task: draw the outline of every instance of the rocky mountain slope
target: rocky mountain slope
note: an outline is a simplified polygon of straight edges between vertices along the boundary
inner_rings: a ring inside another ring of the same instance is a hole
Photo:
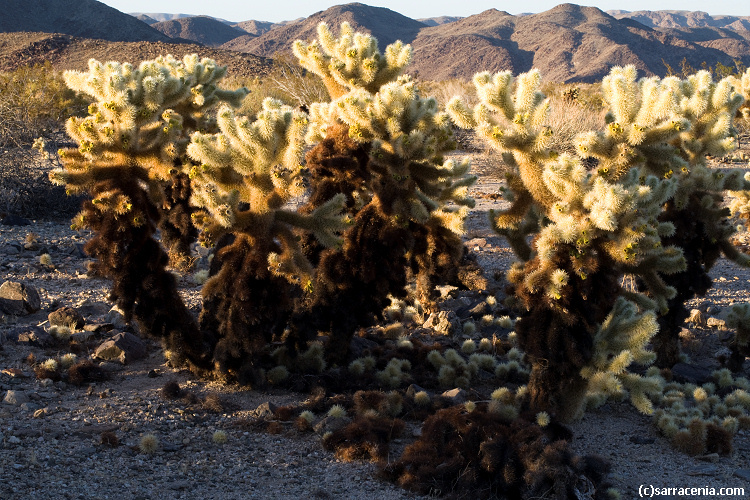
[[[158,22],[151,25],[155,29],[172,38],[178,38],[195,42],[210,46],[219,46],[241,35],[248,34],[244,31],[230,26],[214,18],[207,16],[193,16]]]
[[[212,48],[197,44],[154,42],[113,42],[74,37],[69,35],[42,33],[0,33],[0,71],[11,71],[20,66],[39,64],[50,61],[57,70],[73,69],[86,70],[88,59],[93,58],[106,61],[113,60],[137,63],[143,60],[152,59],[160,55],[170,54],[180,58],[187,54],[198,53],[203,57],[214,58],[220,65],[228,65],[228,75],[240,77],[250,77],[266,74],[272,63],[267,58],[225,50]]]
[[[713,66],[717,61],[731,66],[734,59],[740,59],[746,64],[750,63],[750,40],[733,31],[716,28],[706,28],[687,30],[656,30],[629,19],[619,20],[596,8],[563,3],[547,12],[516,17],[493,9],[452,23],[423,29],[412,43],[414,50],[413,69],[426,79],[467,78],[480,69],[494,71],[509,69],[517,73],[537,67],[548,80],[567,82],[591,82],[601,79],[613,65],[634,64],[646,74],[665,74],[665,62],[676,68],[684,58],[696,68],[704,61]]]
[[[139,20],[95,0],[2,0],[0,19],[0,32],[36,32],[59,33],[88,38],[115,41],[168,41],[168,37]]]
[[[332,26],[338,26],[345,20],[356,30],[373,34],[378,39],[381,49],[397,40],[410,43],[426,25],[386,8],[373,7],[359,3],[352,3],[333,7],[293,23],[282,26],[255,37],[251,36],[239,37],[224,44],[223,48],[256,54],[270,58],[279,51],[290,52],[292,42],[298,39],[309,40],[315,38],[317,26],[322,20]]]
[[[623,10],[609,10],[609,14],[618,19],[631,19],[653,28],[702,28],[709,27],[730,29],[740,31],[750,31],[750,16],[733,16],[719,15],[713,16],[701,11],[667,10],[652,11],[644,10],[631,12]]]
[[[727,16],[710,16],[701,12],[667,11],[627,13],[623,11],[604,12],[597,8],[564,3],[545,12],[515,16],[493,9],[465,18],[448,17],[414,20],[388,9],[353,3],[332,7],[309,17],[283,23],[249,20],[230,26],[224,20],[202,16],[148,14],[147,21],[165,19],[155,25],[161,32],[132,17],[92,0],[73,1],[29,0],[22,9],[20,0],[9,0],[8,13],[0,18],[0,32],[55,32],[93,39],[184,42],[188,39],[206,46],[219,46],[241,60],[240,52],[271,58],[278,53],[290,53],[293,40],[315,38],[317,24],[323,20],[336,29],[343,21],[378,38],[381,49],[398,39],[413,45],[413,59],[410,71],[425,79],[438,80],[454,78],[469,79],[478,71],[512,70],[515,74],[537,67],[547,80],[562,82],[591,82],[599,80],[615,65],[635,64],[644,75],[664,75],[669,67],[679,69],[683,61],[696,68],[719,63],[731,66],[737,61],[750,67],[750,31],[742,28],[749,19]],[[0,63],[6,66],[49,59],[66,67],[68,39],[33,39],[28,47],[7,47],[9,43],[0,41]],[[99,48],[99,53],[122,54],[121,47],[110,49]],[[41,14],[30,20],[26,13],[30,7]],[[124,53],[136,55],[140,52],[128,49]],[[143,48],[143,53],[153,53],[152,49]]]

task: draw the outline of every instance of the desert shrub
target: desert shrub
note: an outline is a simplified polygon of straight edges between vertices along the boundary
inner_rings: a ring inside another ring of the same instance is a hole
[[[20,67],[12,72],[0,73],[0,213],[18,215],[30,218],[70,218],[81,203],[81,197],[66,198],[64,188],[52,185],[47,176],[49,170],[59,165],[54,151],[66,142],[59,137],[64,120],[71,116],[85,111],[87,101],[68,88],[65,84],[60,73],[53,70],[49,62],[42,65]],[[31,147],[37,138],[44,138],[38,144],[42,147],[46,146],[46,155],[39,155]]]
[[[53,70],[50,62],[40,65],[21,67],[12,72],[0,73],[0,146],[27,146],[50,130],[59,128],[62,122],[71,116],[85,111],[86,101],[66,86],[60,73]]]

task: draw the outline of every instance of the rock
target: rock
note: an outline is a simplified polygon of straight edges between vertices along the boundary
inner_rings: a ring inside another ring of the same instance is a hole
[[[102,333],[111,331],[114,327],[114,325],[110,323],[88,323],[83,326],[83,330],[86,332],[97,333]]]
[[[28,220],[19,216],[11,214],[4,216],[0,224],[8,226],[26,226],[32,223]]]
[[[704,314],[698,309],[692,309],[688,318],[686,321],[689,323],[692,323],[697,326],[706,326],[706,320]]]
[[[718,467],[711,465],[706,465],[704,466],[700,466],[687,472],[688,475],[693,476],[712,476],[718,474]]]
[[[249,414],[253,417],[259,419],[273,419],[276,411],[278,407],[274,403],[267,402],[260,405],[254,410]]]
[[[744,480],[750,482],[750,469],[739,469],[734,472],[734,476]]]
[[[14,244],[9,244],[2,247],[1,252],[7,255],[17,255],[21,252],[22,248],[22,247],[19,246]]]
[[[655,438],[642,436],[641,436],[634,435],[630,437],[630,442],[641,445],[649,444],[653,444],[655,442]]]
[[[457,287],[450,285],[445,285],[443,286],[436,286],[435,288],[440,294],[441,299],[445,299],[451,297],[455,297],[458,291]]]
[[[17,406],[26,403],[30,401],[29,397],[22,391],[8,390],[3,400],[4,403]]]
[[[440,334],[447,335],[462,331],[460,321],[454,311],[440,311],[430,315],[423,325],[424,328],[429,328]]]
[[[706,325],[710,328],[721,329],[725,329],[726,327],[725,321],[722,319],[714,317],[709,317],[706,322]]]
[[[441,397],[446,398],[451,400],[452,404],[456,405],[458,404],[462,404],[466,402],[466,393],[463,389],[457,388],[451,389],[453,390],[446,391],[441,394]]]
[[[484,238],[474,238],[467,241],[463,244],[468,248],[477,251],[481,248],[487,247],[487,240]]]
[[[364,356],[366,350],[371,349],[378,347],[378,343],[372,340],[361,337],[355,335],[352,339],[350,345],[350,351],[351,355],[354,359],[359,358]]]
[[[0,287],[0,312],[17,316],[21,316],[31,314],[41,309],[41,301],[37,290],[31,286],[16,282],[6,281]]]
[[[146,346],[141,339],[130,333],[126,332],[122,332],[117,334],[109,340],[101,344],[96,350],[94,356],[97,358],[110,361],[118,361],[123,364],[126,364],[146,356],[147,352]]]
[[[490,306],[483,300],[470,310],[469,309],[469,313],[472,317],[476,318],[480,318],[487,314],[491,312]]]
[[[76,330],[83,328],[85,321],[82,315],[75,309],[68,306],[64,306],[52,312],[48,316],[48,320],[52,326],[62,326],[69,327]]]
[[[124,329],[128,324],[125,318],[124,312],[117,306],[113,306],[108,313],[104,322],[112,324],[114,328],[120,329]]]
[[[408,398],[413,399],[415,395],[416,394],[420,392],[426,392],[430,395],[429,391],[420,386],[415,384],[410,384],[406,390],[405,394]]]
[[[711,453],[709,454],[708,454],[697,457],[697,459],[703,461],[707,462],[718,463],[720,459],[718,453]]]
[[[52,346],[55,342],[54,338],[46,331],[41,327],[30,325],[16,328],[9,333],[9,337],[19,343],[26,343],[42,347]]]
[[[698,385],[702,385],[710,381],[712,371],[709,369],[701,366],[684,363],[677,363],[671,368],[672,375],[675,381],[683,383],[690,383]]]

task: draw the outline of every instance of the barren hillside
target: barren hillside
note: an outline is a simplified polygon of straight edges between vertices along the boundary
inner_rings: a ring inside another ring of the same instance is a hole
[[[158,22],[151,26],[171,38],[178,38],[195,42],[211,46],[218,46],[246,33],[240,29],[229,26],[211,17],[205,16],[194,16]]]
[[[257,37],[247,36],[239,37],[224,44],[223,48],[242,51],[270,57],[280,51],[290,51],[292,42],[298,39],[308,40],[315,37],[317,25],[323,21],[334,27],[346,21],[356,30],[373,34],[378,39],[381,49],[397,40],[401,40],[406,43],[411,42],[425,25],[386,8],[372,7],[359,3],[353,3],[333,7],[296,22],[272,30]]]
[[[452,23],[423,29],[412,43],[414,50],[413,68],[421,77],[429,79],[469,78],[478,70],[498,71],[511,69],[515,74],[537,67],[548,80],[566,82],[591,82],[601,79],[613,65],[634,64],[646,74],[664,74],[666,68],[664,61],[676,68],[683,59],[698,68],[704,61],[711,65],[720,62],[731,65],[736,58],[750,63],[750,52],[747,39],[729,30],[710,31],[700,40],[696,32],[668,31],[654,30],[629,19],[619,20],[594,7],[583,7],[571,4],[563,4],[543,13],[521,16],[514,16],[493,9]]]
[[[706,27],[723,28],[741,31],[750,31],[750,16],[731,16],[721,15],[713,16],[701,11],[667,10],[652,11],[644,10],[631,12],[622,10],[610,10],[609,14],[618,19],[628,18],[650,27],[659,28],[702,28]]]
[[[3,0],[0,18],[0,32],[36,32],[59,33],[89,38],[116,41],[167,41],[168,37],[139,20],[95,0]]]
[[[228,72],[231,76],[246,77],[265,74],[270,67],[271,60],[258,56],[202,46],[197,44],[153,42],[112,42],[79,38],[68,35],[41,33],[0,33],[0,71],[9,71],[24,65],[30,65],[50,61],[55,68],[60,70],[71,69],[85,70],[89,59],[127,61],[135,63],[161,55],[170,54],[180,58],[186,54],[195,53],[215,59],[218,63],[229,67]]]

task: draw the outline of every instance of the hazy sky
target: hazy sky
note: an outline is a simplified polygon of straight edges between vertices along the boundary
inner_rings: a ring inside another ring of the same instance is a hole
[[[350,3],[346,1],[339,2],[328,0],[250,0],[107,0],[104,3],[123,12],[168,13],[182,13],[196,15],[207,15],[235,22],[254,20],[277,22],[305,17],[334,5]],[[372,6],[385,7],[412,18],[447,16],[468,16],[493,8],[515,14],[527,12],[537,13],[545,11],[563,2],[558,0],[499,1],[481,0],[384,0],[364,0],[360,2]],[[605,11],[615,9],[632,11],[643,10],[701,10],[713,15],[750,16],[750,3],[746,0],[714,0],[709,2],[694,0],[591,0],[583,2],[570,2],[582,5],[595,6]]]

